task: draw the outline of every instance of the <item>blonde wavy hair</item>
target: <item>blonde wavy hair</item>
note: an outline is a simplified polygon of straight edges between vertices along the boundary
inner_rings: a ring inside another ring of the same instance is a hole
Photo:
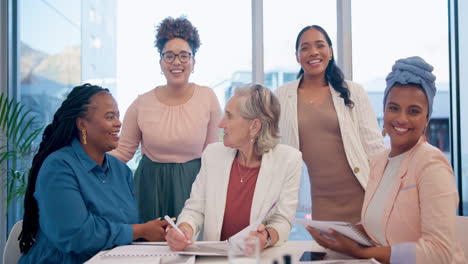
[[[261,128],[254,140],[254,150],[257,155],[262,155],[278,145],[279,133],[280,103],[276,96],[267,88],[260,84],[246,84],[235,88],[233,95],[239,97],[239,110],[242,117],[247,120],[251,120],[258,119],[261,123]]]

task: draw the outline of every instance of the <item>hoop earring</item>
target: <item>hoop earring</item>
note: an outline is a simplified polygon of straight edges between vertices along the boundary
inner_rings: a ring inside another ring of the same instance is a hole
[[[163,71],[159,72],[162,74],[160,75],[164,75]]]
[[[191,73],[194,73],[194,69],[193,68]]]
[[[87,140],[86,131],[85,129],[81,129],[82,135],[82,141],[85,146],[87,144]]]

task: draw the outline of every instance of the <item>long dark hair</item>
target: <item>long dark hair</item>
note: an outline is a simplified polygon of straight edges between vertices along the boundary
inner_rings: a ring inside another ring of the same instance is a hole
[[[91,97],[96,94],[102,92],[109,92],[109,90],[104,88],[86,83],[80,86],[74,87],[60,107],[54,115],[53,122],[45,128],[38,151],[34,157],[30,171],[27,188],[24,200],[24,207],[23,226],[22,231],[19,237],[20,243],[20,249],[22,253],[27,253],[34,243],[39,225],[38,203],[34,196],[35,189],[38,173],[45,159],[53,152],[61,148],[70,144],[72,140],[79,137],[78,129],[76,126],[76,119],[79,117],[85,117],[87,112]]]
[[[332,56],[327,67],[325,71],[325,80],[332,85],[335,90],[340,93],[340,97],[344,99],[345,105],[352,108],[354,106],[354,102],[350,98],[350,92],[344,80],[344,75],[340,68],[336,64],[334,56]],[[321,32],[324,36],[329,46],[333,52],[331,39],[325,30],[321,27],[317,25],[310,25],[312,26],[307,26],[300,31],[297,37],[296,42],[295,48],[296,50],[296,54],[298,54],[299,44],[300,44],[300,40],[303,34],[310,29],[313,28]],[[297,75],[297,79],[302,78],[304,71],[301,66],[300,72]]]

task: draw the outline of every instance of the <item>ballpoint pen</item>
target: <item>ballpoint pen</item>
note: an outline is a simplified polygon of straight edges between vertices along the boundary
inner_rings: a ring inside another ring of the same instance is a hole
[[[167,215],[163,217],[165,218],[164,219],[177,231],[185,238],[185,234],[179,229],[171,218]]]

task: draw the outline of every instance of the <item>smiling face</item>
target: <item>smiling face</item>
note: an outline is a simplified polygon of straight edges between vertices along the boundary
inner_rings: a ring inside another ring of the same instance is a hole
[[[391,139],[391,149],[390,156],[395,156],[403,153],[414,147],[423,134],[428,121],[428,103],[427,98],[423,90],[418,85],[395,85],[389,92],[386,102],[384,114],[384,127]]]
[[[251,145],[250,139],[254,136],[251,125],[252,125],[252,121],[243,118],[239,110],[239,96],[235,96],[230,99],[226,105],[225,114],[219,125],[224,131],[224,135],[223,140],[225,146],[237,149],[245,149],[250,143]]]
[[[177,55],[171,63],[168,63],[161,58],[160,61],[160,65],[163,72],[169,85],[183,85],[188,83],[190,75],[193,69],[195,62],[193,58],[193,53],[188,42],[183,39],[179,38],[175,38],[170,40],[165,44],[162,54],[169,52],[178,55],[182,52],[190,53],[192,55],[191,58],[188,62],[182,63],[179,58]]]
[[[92,96],[88,109],[89,109],[85,118],[77,118],[77,128],[86,130],[87,146],[94,149],[94,151],[102,154],[118,147],[119,136],[118,135],[120,131],[121,125],[119,118],[119,111],[115,100],[112,95],[106,92],[102,92]],[[82,134],[80,130],[79,134],[81,138]]]
[[[304,75],[308,77],[318,77],[325,78],[325,71],[327,67],[332,56],[332,50],[330,46],[329,46],[325,37],[320,31],[314,28],[310,28],[310,29],[304,32],[300,38],[299,44],[297,49],[296,56],[297,61],[301,66],[304,71]]]

